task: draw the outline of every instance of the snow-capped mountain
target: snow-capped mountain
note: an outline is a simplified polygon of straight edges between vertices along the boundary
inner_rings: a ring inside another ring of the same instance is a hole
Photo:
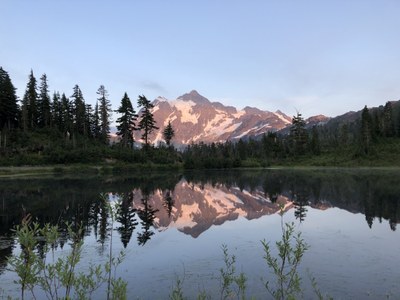
[[[284,206],[285,211],[290,209],[294,206],[291,200],[280,194],[276,203],[271,202],[269,198],[260,190],[250,192],[246,190],[242,190],[238,187],[227,187],[222,184],[194,184],[182,179],[169,194],[173,202],[170,213],[168,212],[165,200],[167,196],[167,191],[156,190],[149,198],[147,205],[156,212],[153,225],[158,230],[165,230],[169,228],[174,228],[195,238],[208,229],[213,226],[222,224],[228,221],[236,220],[241,217],[250,220],[277,213],[280,211],[280,204]],[[144,211],[144,206],[142,200],[144,197],[140,190],[133,190],[132,206]]]
[[[170,120],[175,132],[175,136],[173,142],[175,145],[202,142],[208,143],[213,142],[224,142],[228,140],[237,140],[243,137],[260,135],[265,132],[281,130],[291,124],[291,117],[279,111],[273,112],[259,110],[259,109],[246,106],[243,110],[238,110],[234,107],[224,105],[218,102],[212,102],[198,93],[195,89],[189,93],[183,95],[174,100],[168,100],[162,97],[159,97],[153,101],[154,108],[153,113],[154,118],[159,129],[152,133],[150,137],[152,143],[156,144],[163,140],[162,132]],[[135,141],[140,141],[140,134],[138,131],[135,135]]]

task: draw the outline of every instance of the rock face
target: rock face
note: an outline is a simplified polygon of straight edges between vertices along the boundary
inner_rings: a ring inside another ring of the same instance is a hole
[[[196,143],[201,142],[209,143],[214,142],[225,142],[228,140],[237,140],[243,137],[256,136],[269,131],[275,132],[284,128],[291,124],[291,117],[279,111],[275,112],[264,111],[251,107],[246,107],[242,110],[238,110],[234,107],[224,105],[218,102],[212,102],[194,90],[189,93],[183,95],[174,100],[168,100],[160,96],[152,102],[154,106],[153,113],[154,118],[159,129],[153,132],[150,137],[152,143],[157,144],[163,140],[162,132],[170,120],[175,131],[175,135],[173,141],[174,145],[186,145],[192,142]],[[140,141],[140,134],[138,131],[135,136],[135,141]]]

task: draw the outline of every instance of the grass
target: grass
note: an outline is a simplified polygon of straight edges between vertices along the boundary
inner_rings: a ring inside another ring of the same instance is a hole
[[[54,175],[77,174],[99,175],[128,173],[152,171],[159,171],[182,170],[182,164],[167,164],[141,163],[133,164],[135,163],[127,164],[116,163],[114,164],[76,164],[62,165],[26,166],[0,166],[0,178],[18,177],[40,175]]]

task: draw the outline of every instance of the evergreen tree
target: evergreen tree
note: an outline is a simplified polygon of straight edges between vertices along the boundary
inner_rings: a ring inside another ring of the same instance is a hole
[[[73,126],[73,110],[72,105],[70,101],[65,95],[64,92],[61,97],[62,117],[61,128],[60,128],[62,132],[68,136],[72,134]]]
[[[51,104],[52,110],[52,121],[53,127],[57,128],[58,130],[62,132],[63,130],[63,123],[62,118],[63,114],[61,98],[59,92],[55,92],[53,93],[52,102],[52,106]]]
[[[142,111],[141,118],[139,122],[139,129],[143,131],[142,138],[145,142],[145,146],[148,147],[149,145],[149,139],[148,141],[149,136],[154,129],[158,129],[158,127],[154,125],[156,123],[153,117],[153,115],[151,111],[154,106],[144,95],[140,95],[138,99],[138,104],[139,108],[142,107]]]
[[[84,99],[81,91],[78,85],[75,85],[73,89],[73,93],[71,97],[72,98],[71,102],[72,108],[73,120],[74,132],[78,133],[83,135],[85,132],[85,119],[86,111]]]
[[[320,153],[320,143],[319,134],[318,130],[316,126],[313,126],[311,136],[310,146],[311,150],[314,155],[319,155]]]
[[[267,132],[269,133],[263,135],[261,142],[261,145],[263,150],[261,154],[261,157],[268,159],[268,160],[272,158],[275,159],[280,155],[282,151],[281,147],[279,143],[279,139],[277,134],[273,132]]]
[[[90,104],[86,104],[85,107],[85,120],[84,127],[85,135],[91,137],[95,136],[94,135],[93,128],[94,128],[93,123],[94,125],[94,118],[95,120],[93,109],[91,105]]]
[[[360,150],[360,154],[364,155],[365,154],[369,154],[371,150],[372,142],[372,118],[366,105],[362,111],[361,120],[361,121],[360,144],[359,142]]]
[[[95,139],[100,139],[100,123],[99,108],[98,101],[96,101],[96,103],[94,111],[93,127],[92,129],[93,135]]]
[[[17,102],[17,97],[15,92],[16,90],[12,83],[10,78],[7,72],[0,66],[0,131],[4,129],[9,130],[17,126],[18,122],[18,118],[19,110]]]
[[[293,151],[295,155],[300,155],[305,153],[307,144],[308,137],[307,136],[307,132],[305,128],[305,122],[301,114],[297,112],[297,116],[293,116],[292,121],[292,125],[290,129],[290,135],[292,146],[292,151]]]
[[[38,110],[37,106],[38,96],[37,90],[36,79],[34,76],[32,69],[31,71],[26,89],[22,102],[22,125],[24,130],[33,129],[37,127],[38,121]]]
[[[398,109],[397,112],[397,127],[396,125],[397,131],[397,137],[400,137],[400,109]]]
[[[377,137],[380,136],[384,136],[384,128],[381,115],[383,114],[377,109],[374,109],[371,113],[370,111],[371,119],[371,136],[373,140]]]
[[[175,134],[175,132],[172,126],[170,121],[168,121],[168,125],[165,128],[163,132],[163,136],[165,141],[168,147],[169,145],[170,147],[170,143]]]
[[[247,146],[245,142],[241,139],[240,139],[237,144],[237,151],[240,159],[242,160],[246,160],[247,158]]]
[[[385,137],[393,137],[395,134],[395,127],[393,117],[392,105],[389,101],[385,104],[383,114],[383,133]]]
[[[111,114],[112,111],[111,108],[110,100],[108,98],[108,93],[104,86],[105,85],[100,85],[99,89],[98,89],[97,93],[99,96],[98,100],[100,104],[99,106],[100,134],[100,141],[106,144],[108,143],[109,139],[110,128]]]
[[[51,118],[51,114],[50,99],[46,74],[43,74],[41,78],[40,79],[41,81],[39,89],[38,106],[38,126],[43,128],[44,127],[48,127],[50,126]]]
[[[120,106],[116,112],[122,115],[116,120],[117,126],[117,134],[120,138],[120,145],[124,147],[132,148],[134,142],[133,135],[133,131],[136,130],[136,125],[135,123],[137,119],[138,115],[137,115],[126,92],[121,101]]]

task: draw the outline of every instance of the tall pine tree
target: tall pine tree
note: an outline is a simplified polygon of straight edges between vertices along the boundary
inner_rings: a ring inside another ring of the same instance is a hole
[[[175,134],[175,132],[172,126],[170,121],[168,121],[168,123],[166,127],[164,128],[163,135],[165,141],[168,147],[169,145],[170,147],[170,143]]]
[[[292,121],[292,125],[290,129],[290,136],[292,145],[292,149],[295,155],[300,155],[305,153],[308,140],[308,137],[307,132],[305,128],[305,122],[301,114],[298,112],[296,116],[293,116]]]
[[[61,130],[66,136],[70,136],[72,134],[73,126],[73,118],[74,120],[73,114],[73,110],[72,105],[70,101],[65,95],[64,92],[61,97],[62,117]]]
[[[152,130],[158,129],[152,113],[152,110],[154,106],[144,95],[140,95],[138,99],[138,104],[139,108],[142,108],[141,117],[139,122],[139,126],[138,126],[140,130],[143,130],[142,139],[144,140],[146,149],[149,145],[149,135],[154,131]]]
[[[0,148],[7,148],[7,142],[10,130],[18,126],[18,120],[19,110],[17,102],[16,90],[12,83],[10,78],[7,72],[0,67]]]
[[[367,107],[366,105],[362,111],[361,118],[360,140],[359,143],[359,151],[361,155],[367,155],[371,152],[372,144],[372,138],[373,134],[372,125],[372,118]]]
[[[52,106],[52,120],[51,122],[53,127],[57,128],[58,130],[62,132],[63,131],[62,118],[62,108],[61,97],[59,92],[54,92],[53,94],[51,108]]]
[[[17,102],[17,97],[15,92],[16,90],[12,83],[10,78],[7,72],[0,66],[0,130],[5,129],[9,130],[16,127],[18,123],[19,108]]]
[[[93,136],[94,138],[99,140],[100,138],[100,123],[99,108],[98,101],[96,101],[94,112],[93,121],[93,125],[92,123],[93,129],[92,127]]]
[[[81,91],[78,85],[75,85],[73,89],[73,93],[71,97],[72,98],[71,100],[73,116],[74,132],[82,135],[85,134],[85,119],[86,111],[84,99]]]
[[[22,125],[24,130],[33,129],[37,127],[38,123],[38,110],[37,105],[38,99],[37,86],[37,82],[32,70],[31,71],[25,93],[22,102]]]
[[[41,80],[39,89],[38,106],[38,126],[43,128],[44,127],[49,127],[51,122],[51,112],[50,99],[47,78],[46,74],[43,74],[41,78],[39,79]]]
[[[395,136],[395,126],[393,118],[392,104],[389,101],[385,104],[383,114],[383,135],[386,137],[391,137]]]
[[[136,125],[135,123],[137,119],[138,115],[137,115],[126,92],[121,101],[120,106],[116,112],[122,115],[116,120],[117,126],[117,134],[120,138],[120,146],[125,147],[132,148],[134,142],[133,135],[133,131],[136,130]]]
[[[99,140],[104,143],[107,144],[109,140],[110,127],[111,115],[112,109],[111,111],[111,106],[110,101],[108,98],[108,93],[104,86],[105,85],[100,85],[99,89],[98,89],[97,93],[99,96],[98,100],[100,104],[99,106],[100,134]]]

